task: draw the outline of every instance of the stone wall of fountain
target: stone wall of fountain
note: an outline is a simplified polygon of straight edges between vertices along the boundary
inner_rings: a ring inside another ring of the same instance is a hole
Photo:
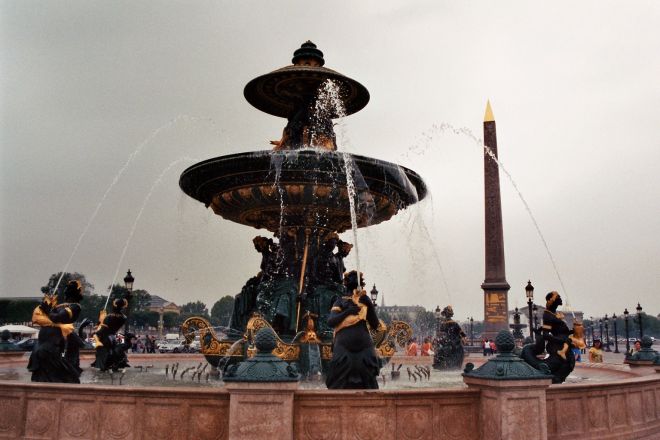
[[[229,428],[232,419],[231,400],[238,398],[233,390],[188,388],[148,388],[18,383],[14,381],[0,381],[0,439],[170,439],[229,440]],[[261,428],[274,429],[270,438],[303,440],[321,438],[354,439],[373,438],[384,439],[421,438],[486,440],[499,431],[492,421],[478,419],[490,402],[483,390],[462,388],[353,392],[321,390],[267,390],[273,399],[262,399],[259,406],[261,417],[235,420],[240,425],[261,424]],[[615,440],[653,438],[660,432],[660,374],[612,381],[608,383],[555,385],[545,389],[545,410],[537,421],[546,427],[547,437],[539,437],[526,432],[530,419],[529,401],[524,389],[517,388],[514,392],[519,405],[508,414],[521,434],[515,438],[560,440],[570,438]],[[277,399],[282,394],[293,394],[292,420],[270,420],[268,414],[277,412]],[[283,426],[292,426],[292,436],[279,435]]]

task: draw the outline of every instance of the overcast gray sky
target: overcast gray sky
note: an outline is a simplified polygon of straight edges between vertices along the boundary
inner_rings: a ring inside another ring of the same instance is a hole
[[[527,201],[550,248],[565,287],[565,293],[537,231],[511,182],[501,173],[507,279],[511,285],[510,306],[524,306],[524,285],[531,278],[539,297],[552,289],[565,294],[574,308],[593,315],[631,310],[639,300],[649,313],[660,312],[660,26],[660,5],[657,1],[517,2],[462,1],[204,2],[178,1],[2,1],[0,34],[0,165],[1,229],[0,296],[36,295],[51,273],[62,270],[101,199],[108,193],[68,269],[84,273],[101,294],[110,283],[138,212],[145,207],[120,268],[118,280],[130,266],[136,278],[135,285],[180,304],[197,298],[211,306],[220,296],[238,293],[243,283],[258,270],[259,259],[250,240],[258,231],[223,220],[179,191],[178,176],[191,162],[226,154],[270,148],[267,141],[279,138],[286,121],[258,112],[243,99],[243,87],[250,79],[290,63],[292,52],[309,38],[325,53],[326,65],[358,80],[370,90],[372,100],[364,110],[340,121],[340,149],[399,163],[423,175],[433,197],[388,222],[359,232],[360,267],[386,297],[386,304],[453,305],[458,318],[483,316],[483,153],[471,137],[442,127],[465,128],[481,139],[485,102],[490,98],[497,123],[500,158]],[[106,192],[128,161],[117,183]]]

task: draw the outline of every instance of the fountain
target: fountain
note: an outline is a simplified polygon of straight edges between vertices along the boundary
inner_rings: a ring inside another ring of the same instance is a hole
[[[342,295],[343,260],[353,248],[357,254],[356,230],[383,222],[426,196],[424,181],[412,171],[380,160],[338,152],[331,119],[356,112],[368,103],[368,91],[357,82],[325,67],[321,52],[310,42],[295,52],[292,65],[255,79],[244,89],[247,100],[262,111],[289,119],[273,150],[230,155],[201,162],[185,170],[181,177],[180,188],[225,219],[268,231],[272,236],[255,238],[254,247],[262,254],[261,273],[247,281],[237,298],[227,341],[218,338],[210,324],[196,317],[186,321],[185,330],[189,338],[198,328],[206,364],[199,355],[131,355],[134,368],[103,374],[88,368],[92,356],[83,353],[81,385],[29,383],[26,355],[0,359],[0,438],[189,438],[200,439],[387,438],[510,439],[517,438],[560,439],[576,437],[594,439],[657,438],[660,427],[660,376],[656,374],[658,358],[646,337],[644,352],[624,365],[581,363],[575,367],[580,377],[562,385],[550,385],[551,379],[515,356],[513,335],[505,331],[496,338],[500,354],[484,364],[481,355],[469,359],[461,379],[460,370],[449,371],[392,361],[390,379],[380,390],[354,391],[317,389],[312,381],[298,383],[298,370],[309,379],[321,371],[331,352],[331,339],[325,320],[333,296]],[[408,341],[410,329],[405,323],[393,322],[386,331],[372,334],[380,356],[386,360],[395,352],[395,344]],[[209,364],[218,366],[225,359],[227,382],[210,380]],[[248,382],[256,377],[272,378],[275,370],[280,380],[274,383]],[[339,239],[338,233],[353,231],[353,246]],[[317,96],[320,88],[324,97],[340,97],[331,106]],[[448,315],[445,323],[459,331]],[[400,370],[408,373],[408,381],[402,380]]]
[[[356,230],[386,221],[400,211],[424,198],[427,192],[424,182],[415,172],[395,164],[372,158],[339,152],[332,120],[357,112],[369,102],[369,92],[360,83],[324,66],[323,53],[309,40],[295,51],[291,65],[253,79],[245,87],[244,94],[247,101],[259,110],[288,120],[280,140],[272,141],[273,150],[234,154],[209,159],[189,167],[181,174],[180,187],[189,196],[203,203],[222,218],[271,233],[272,237],[255,236],[254,247],[262,256],[261,272],[246,283],[236,300],[230,329],[233,339],[219,340],[208,323],[200,318],[193,318],[184,323],[184,331],[191,339],[195,328],[201,332],[202,351],[215,366],[222,357],[240,359],[252,354],[248,346],[257,330],[271,326],[277,334],[277,355],[288,361],[298,361],[303,373],[318,372],[319,363],[331,359],[332,333],[326,322],[333,301],[344,294],[342,276],[345,270],[343,260],[357,243],[350,244],[342,241],[338,234],[352,229],[356,238]],[[380,356],[386,359],[393,354],[395,341],[405,343],[412,333],[405,323],[395,322],[384,332],[373,334]]]

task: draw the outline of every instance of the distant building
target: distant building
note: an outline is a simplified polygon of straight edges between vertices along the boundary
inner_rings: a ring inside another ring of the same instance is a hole
[[[377,308],[377,313],[387,313],[392,319],[405,321],[407,322],[414,321],[419,313],[425,311],[424,307],[420,306],[386,306],[382,305]]]
[[[151,295],[150,305],[147,308],[148,311],[154,311],[160,313],[162,308],[163,313],[167,313],[169,312],[176,313],[178,316],[181,312],[181,308],[174,303],[156,295]]]

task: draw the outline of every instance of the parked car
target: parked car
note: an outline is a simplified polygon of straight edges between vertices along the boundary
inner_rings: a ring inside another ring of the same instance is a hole
[[[173,341],[163,341],[158,344],[158,351],[161,353],[178,353],[187,351],[187,347],[180,341]]]
[[[29,351],[31,352],[36,344],[37,340],[37,338],[27,338],[20,341],[16,344],[21,350],[25,351]]]

